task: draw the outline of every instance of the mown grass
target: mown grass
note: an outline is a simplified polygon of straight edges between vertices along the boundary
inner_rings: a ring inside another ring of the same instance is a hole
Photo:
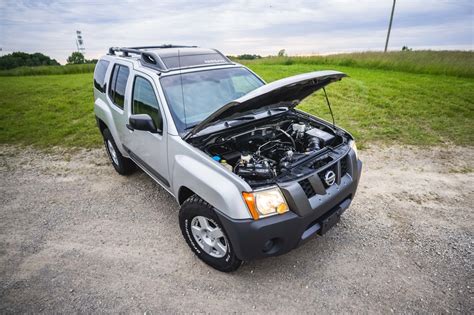
[[[331,101],[337,124],[354,134],[361,145],[377,142],[420,145],[447,144],[472,145],[474,138],[472,126],[474,121],[474,79],[440,75],[418,74],[381,70],[375,70],[353,67],[301,64],[282,65],[250,62],[248,66],[268,81],[306,72],[325,69],[341,70],[351,76],[329,86],[327,91]],[[30,77],[0,77],[0,143],[13,143],[46,147],[58,145],[69,147],[96,147],[102,144],[96,127],[93,111],[92,73],[79,74]],[[316,93],[301,104],[299,108],[328,120],[330,116],[322,94]]]
[[[53,146],[78,147],[94,147],[100,144],[100,139],[95,123],[95,117],[93,111],[92,73],[83,74],[13,77],[0,77],[0,129],[0,143],[35,145],[43,148]]]
[[[283,65],[301,64],[314,65],[325,65],[340,66],[399,71],[412,73],[437,74],[474,78],[474,52],[470,51],[400,51],[396,52],[368,52],[328,55],[329,56],[292,57],[272,57],[259,59],[245,63],[250,64]]]
[[[327,89],[337,124],[349,131],[363,144],[381,141],[389,143],[424,145],[447,143],[463,145],[474,145],[474,135],[473,129],[474,117],[474,79],[447,76],[418,74],[347,67],[330,67],[323,65],[296,64],[290,65],[273,65],[249,63],[249,67],[269,81],[301,73],[326,69],[340,70],[351,76],[330,85]],[[322,93],[315,93],[304,101],[298,108],[330,121],[329,111]]]
[[[28,76],[49,75],[70,74],[85,73],[89,73],[94,72],[95,64],[80,64],[76,65],[52,66],[22,67],[6,70],[0,70],[0,76]]]
[[[268,57],[251,61],[242,61],[248,64],[285,65],[299,64],[340,66],[399,71],[412,73],[435,74],[474,78],[474,51],[427,51],[407,51],[389,52],[385,53],[381,52],[367,52],[338,54],[323,56],[291,57]],[[28,67],[21,67],[13,69],[0,71],[0,76],[54,75],[61,74],[88,73],[94,71],[95,64],[86,64],[82,65],[50,66]]]

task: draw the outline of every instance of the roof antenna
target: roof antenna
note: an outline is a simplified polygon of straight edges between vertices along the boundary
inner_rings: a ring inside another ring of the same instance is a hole
[[[178,63],[180,79],[181,87],[182,100],[184,116],[184,122],[185,126],[184,130],[188,129],[187,128],[187,124],[186,109],[185,103],[184,92],[183,83],[181,66],[180,59],[180,49],[178,49]]]
[[[335,121],[332,109],[326,92],[325,87],[323,87],[323,89],[326,101],[329,108],[332,119],[333,127],[336,128],[335,123]]]

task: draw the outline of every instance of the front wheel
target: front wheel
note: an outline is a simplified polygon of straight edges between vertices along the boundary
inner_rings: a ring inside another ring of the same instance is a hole
[[[192,251],[204,262],[217,270],[225,272],[229,272],[237,270],[243,262],[236,257],[231,244],[211,205],[195,195],[186,200],[183,204],[180,211],[179,218],[180,227],[183,235]]]

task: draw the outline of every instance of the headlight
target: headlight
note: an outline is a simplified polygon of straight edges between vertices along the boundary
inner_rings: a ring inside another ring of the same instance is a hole
[[[358,153],[356,144],[354,140],[351,140],[349,143],[350,146],[353,150],[356,156],[357,159],[358,157]]]
[[[254,220],[265,217],[278,214],[282,214],[290,210],[289,209],[285,199],[279,188],[275,187],[274,188],[258,191],[253,192],[251,193],[243,192],[243,197],[252,216]]]

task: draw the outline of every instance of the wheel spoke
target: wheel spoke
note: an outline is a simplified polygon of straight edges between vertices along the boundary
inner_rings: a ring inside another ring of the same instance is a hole
[[[194,224],[191,228],[193,232],[194,233],[195,233],[199,235],[201,232],[201,228],[195,225]]]
[[[217,227],[212,230],[211,229],[210,235],[217,240],[224,236],[221,229]]]
[[[203,249],[206,253],[211,254],[212,250],[212,247],[204,241],[199,244],[201,244]]]
[[[224,246],[221,242],[217,241],[214,247],[214,249],[216,249],[219,254],[219,256],[224,256],[226,254],[227,250],[227,246]]]
[[[209,225],[207,219],[201,216],[200,217],[199,215],[198,220],[200,224],[201,229],[209,229]]]

